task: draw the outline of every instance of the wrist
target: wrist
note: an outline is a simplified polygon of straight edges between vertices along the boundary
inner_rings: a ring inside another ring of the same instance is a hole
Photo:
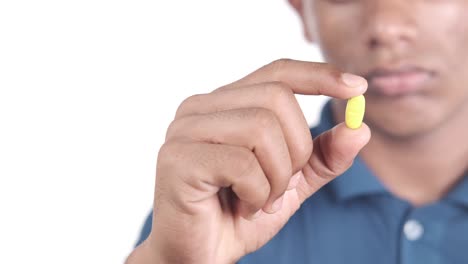
[[[128,257],[125,263],[126,264],[168,264],[169,262],[163,259],[163,257],[157,253],[157,251],[154,247],[150,246],[150,242],[147,239],[137,247],[133,250],[133,251]]]

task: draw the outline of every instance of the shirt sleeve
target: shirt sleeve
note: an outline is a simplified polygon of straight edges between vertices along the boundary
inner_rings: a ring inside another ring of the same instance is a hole
[[[149,235],[151,231],[152,225],[152,211],[151,211],[146,219],[142,229],[140,233],[140,235],[135,246],[136,247],[142,243]]]

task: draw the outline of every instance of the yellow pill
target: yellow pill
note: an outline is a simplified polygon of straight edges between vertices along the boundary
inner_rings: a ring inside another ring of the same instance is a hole
[[[345,122],[347,126],[348,127],[352,129],[356,129],[360,127],[362,123],[364,117],[365,109],[365,96],[361,95],[349,99],[347,103],[345,115]]]

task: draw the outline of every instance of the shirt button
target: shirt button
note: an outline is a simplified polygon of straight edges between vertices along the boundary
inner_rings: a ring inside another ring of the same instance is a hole
[[[424,232],[424,229],[422,225],[419,221],[415,220],[408,220],[404,225],[403,231],[407,239],[411,241],[415,241],[419,239],[420,239]]]

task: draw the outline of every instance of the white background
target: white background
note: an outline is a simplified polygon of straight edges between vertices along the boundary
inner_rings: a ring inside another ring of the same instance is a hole
[[[283,57],[316,61],[321,59],[317,48],[304,42],[299,20],[285,0],[203,0],[168,1],[118,0],[44,1],[4,0],[0,4],[0,263],[122,263],[134,244],[142,224],[151,207],[157,154],[167,127],[179,103],[191,94],[205,93],[239,78],[270,61]],[[316,123],[318,110],[323,104],[323,97],[300,97],[300,101],[309,123]]]

